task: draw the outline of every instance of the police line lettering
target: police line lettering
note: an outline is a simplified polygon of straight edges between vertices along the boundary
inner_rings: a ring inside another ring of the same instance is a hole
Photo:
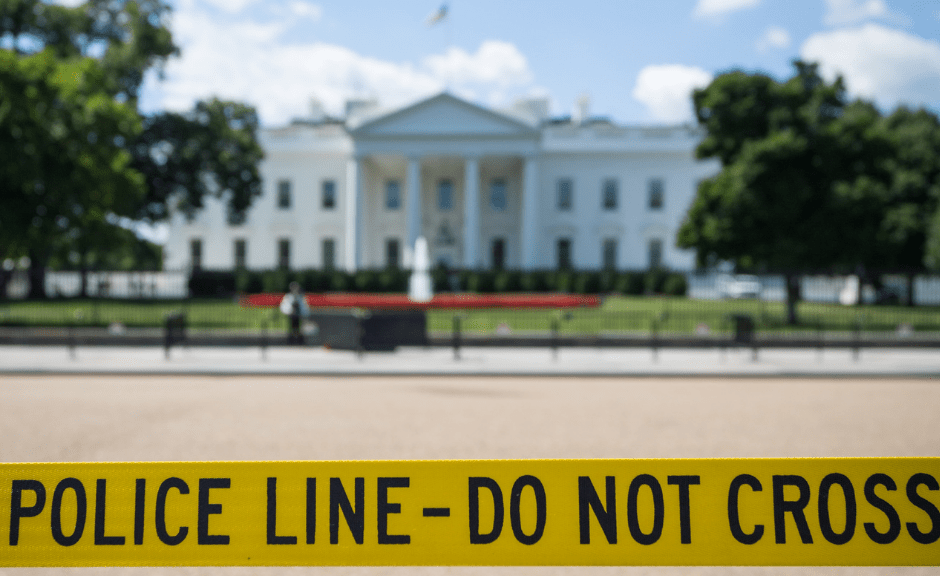
[[[940,458],[850,458],[842,459],[485,460],[475,461],[209,462],[0,464],[0,566],[449,565],[937,565],[940,559]]]

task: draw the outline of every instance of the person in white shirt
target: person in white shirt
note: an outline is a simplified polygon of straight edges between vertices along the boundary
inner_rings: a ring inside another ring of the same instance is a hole
[[[290,291],[281,299],[280,308],[281,312],[288,316],[289,320],[287,339],[288,344],[304,344],[304,338],[301,328],[301,323],[303,319],[309,315],[309,308],[304,295],[301,290],[298,282],[294,281],[289,284]]]

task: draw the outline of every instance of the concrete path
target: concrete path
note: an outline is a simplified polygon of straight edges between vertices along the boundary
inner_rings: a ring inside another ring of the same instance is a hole
[[[556,358],[549,349],[515,348],[462,348],[457,359],[453,350],[441,348],[402,348],[393,353],[357,353],[317,348],[282,348],[174,348],[167,360],[162,348],[85,347],[72,351],[63,347],[0,346],[0,373],[100,374],[207,374],[406,375],[512,375],[609,376],[781,376],[872,377],[897,376],[940,377],[940,352],[933,350],[905,349],[862,349],[856,358],[851,351],[840,349],[817,350],[761,349],[755,358],[750,349],[720,351],[715,349],[665,349],[655,353],[647,349],[607,349],[573,348],[559,350]]]

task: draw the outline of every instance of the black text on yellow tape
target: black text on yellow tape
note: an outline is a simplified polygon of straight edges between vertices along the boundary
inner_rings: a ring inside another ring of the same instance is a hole
[[[0,566],[401,565],[940,565],[940,458],[852,458],[848,459],[725,459],[275,462],[0,464]]]

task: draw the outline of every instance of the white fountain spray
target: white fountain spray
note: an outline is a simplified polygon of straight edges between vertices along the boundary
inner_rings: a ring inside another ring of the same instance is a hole
[[[427,302],[431,300],[433,296],[432,283],[429,271],[429,257],[427,241],[423,236],[419,236],[416,240],[414,248],[414,263],[412,272],[409,283],[409,291],[408,295],[410,300],[418,302]]]

